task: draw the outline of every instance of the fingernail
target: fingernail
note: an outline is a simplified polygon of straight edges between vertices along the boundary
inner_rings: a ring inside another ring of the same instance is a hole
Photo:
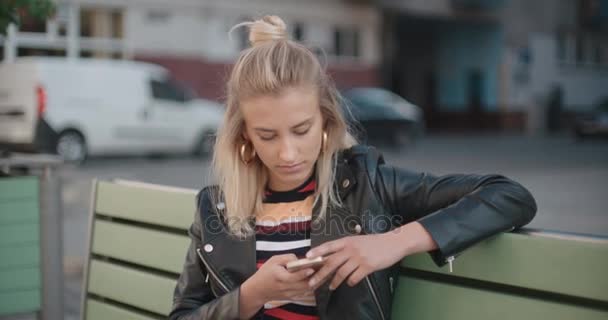
[[[314,272],[314,270],[308,270],[306,273],[307,276],[309,276],[313,274]]]
[[[313,253],[309,251],[309,252],[306,253],[306,257],[309,258],[310,258],[314,255],[311,254]]]
[[[316,281],[315,279],[311,279],[309,282],[309,286],[312,287],[315,285]]]
[[[329,288],[329,290],[333,291],[335,289],[333,285],[330,285]]]

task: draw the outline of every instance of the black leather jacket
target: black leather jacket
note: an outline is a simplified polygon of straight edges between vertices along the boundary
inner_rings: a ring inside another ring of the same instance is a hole
[[[374,148],[360,145],[343,151],[338,158],[336,181],[343,206],[339,208],[330,208],[325,219],[313,224],[311,243],[313,247],[328,241],[355,234],[360,230],[368,234],[382,233],[411,221],[417,221],[423,225],[438,245],[438,249],[430,253],[436,264],[442,266],[462,251],[482,240],[498,233],[521,227],[531,221],[536,211],[535,199],[524,187],[500,175],[447,175],[438,177],[423,173],[417,173],[386,165],[382,157]],[[237,239],[226,233],[221,214],[223,203],[214,203],[212,193],[218,192],[217,187],[206,187],[198,195],[198,210],[189,232],[192,241],[188,251],[183,271],[176,286],[170,319],[239,319],[239,286],[256,271],[255,238]],[[343,284],[334,291],[328,289],[329,281],[315,291],[316,300],[321,319],[390,319],[393,290],[398,280],[398,265],[371,274],[353,288]],[[313,220],[320,210],[316,206],[313,210]]]

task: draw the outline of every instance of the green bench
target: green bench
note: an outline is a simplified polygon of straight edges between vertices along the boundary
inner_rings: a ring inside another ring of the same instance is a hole
[[[41,275],[40,252],[40,224],[39,201],[39,181],[37,177],[29,176],[21,177],[4,177],[0,179],[0,317],[14,314],[41,311]]]
[[[402,261],[400,283],[395,293],[393,312],[396,319],[569,319],[608,320],[608,239],[602,239],[529,230],[524,229],[516,233],[506,233],[487,240],[462,253],[453,263],[453,273],[449,273],[445,268],[438,269],[427,255],[417,255]]]
[[[401,265],[401,278],[395,292],[393,319],[521,319],[608,319],[608,240],[579,236],[570,236],[538,232],[524,231],[517,233],[508,233],[487,240],[464,252],[454,261],[454,273],[447,272],[447,267],[436,268],[426,253],[406,258]],[[179,275],[189,242],[187,231],[193,217],[196,191],[127,181],[95,182],[91,216],[90,249],[85,275],[82,314],[84,320],[119,319],[164,319],[170,311],[174,286]]]

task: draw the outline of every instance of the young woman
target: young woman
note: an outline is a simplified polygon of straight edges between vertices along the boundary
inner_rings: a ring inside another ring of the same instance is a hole
[[[429,252],[437,265],[452,264],[455,255],[476,243],[493,235],[520,227],[530,222],[536,211],[536,204],[530,193],[520,185],[500,175],[447,175],[438,177],[390,166],[374,148],[358,145],[349,133],[340,108],[337,92],[313,53],[301,44],[287,40],[285,23],[277,16],[267,16],[260,20],[248,23],[251,47],[242,52],[232,70],[227,86],[227,108],[223,124],[218,134],[212,165],[219,185],[205,188],[199,193],[196,212],[190,232],[191,242],[180,278],[175,290],[171,319],[390,319],[393,290],[399,278],[397,264],[405,257],[418,252]],[[285,265],[305,256],[309,258],[324,257],[320,267],[288,271]]]

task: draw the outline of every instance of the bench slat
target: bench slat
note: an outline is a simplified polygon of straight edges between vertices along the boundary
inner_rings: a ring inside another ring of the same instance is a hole
[[[4,292],[17,290],[22,289],[34,289],[40,287],[40,271],[38,267],[30,267],[26,268],[12,269],[4,270],[0,270],[0,292]]]
[[[570,319],[603,320],[608,319],[608,312],[569,305],[488,291],[411,278],[401,277],[399,285],[395,293],[393,308],[393,319],[404,319],[431,320],[442,319],[459,320],[482,319],[502,320],[521,319]]]
[[[165,226],[183,229],[189,228],[192,222],[195,210],[195,191],[188,192],[188,191],[165,190],[159,187],[155,189],[148,186],[126,185],[99,181],[97,187],[96,213],[102,214],[115,217]]]
[[[38,224],[20,224],[16,225],[0,225],[0,247],[5,247],[22,244],[31,243],[39,243],[39,238],[40,228]]]
[[[23,199],[22,200],[0,201],[0,225],[17,224],[23,224],[32,223],[37,224],[39,221],[39,203],[34,199],[29,200]]]
[[[5,177],[0,180],[0,202],[4,202],[5,200],[26,199],[38,199],[39,186],[38,185],[38,177],[26,176],[24,177]]]
[[[89,287],[88,292],[133,306],[145,310],[167,316],[171,309],[173,292],[176,284],[176,280],[161,276],[155,275],[138,270],[101,261],[95,260],[91,260],[89,271]]]
[[[92,320],[122,319],[137,320],[156,320],[155,318],[151,318],[122,308],[105,303],[89,299],[88,298],[86,305],[86,315],[85,319]]]
[[[0,247],[0,270],[7,269],[18,268],[32,266],[39,266],[40,256],[39,244],[35,243],[20,246]]]
[[[40,298],[40,289],[32,289],[30,290],[17,291],[9,292],[0,292],[0,316],[5,315],[17,314],[18,313],[32,312],[40,310],[41,301]]]
[[[463,277],[564,294],[604,301],[608,301],[608,277],[602,276],[608,269],[608,245],[599,243],[568,240],[541,236],[510,233],[505,233],[487,240],[462,253],[453,263],[453,275]],[[402,266],[446,274],[450,274],[447,265],[440,269],[435,265],[427,254],[420,254],[404,259]]]
[[[107,256],[141,265],[175,273],[180,273],[182,270],[183,263],[190,240],[188,236],[181,236],[165,232],[101,220],[96,220],[94,228],[92,250],[94,253]]]

